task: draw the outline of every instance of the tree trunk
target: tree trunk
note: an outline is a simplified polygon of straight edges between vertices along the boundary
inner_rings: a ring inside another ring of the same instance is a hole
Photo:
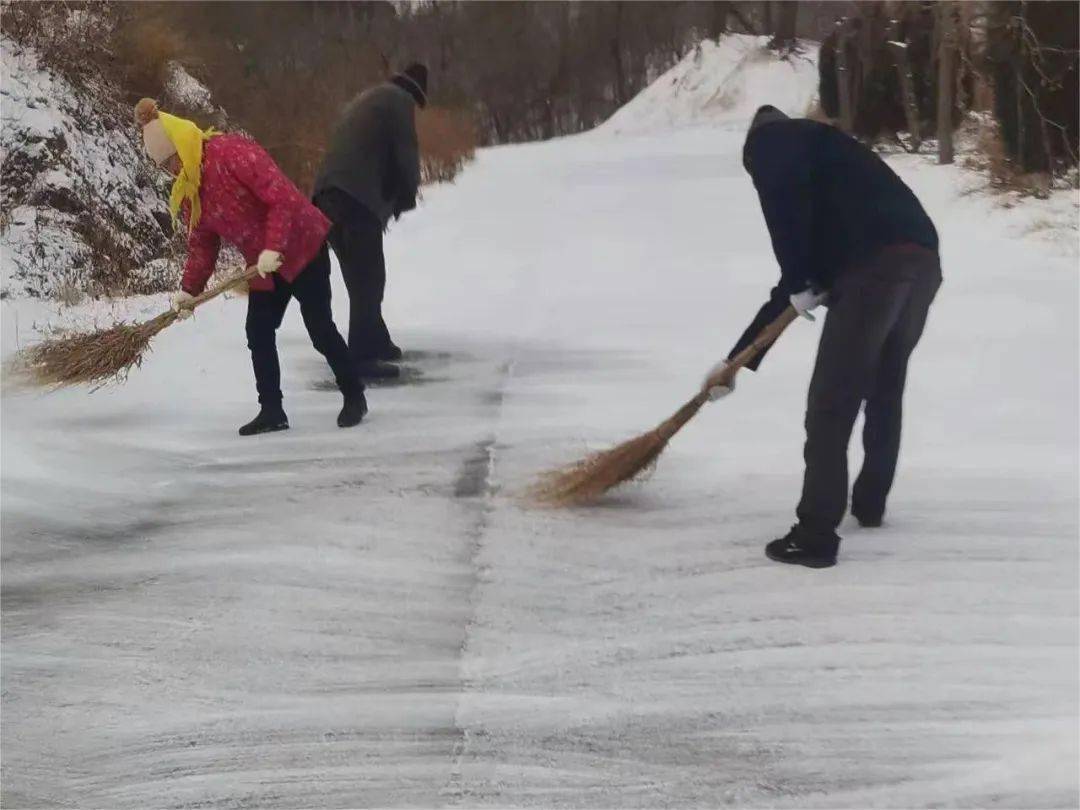
[[[951,164],[954,159],[953,136],[953,109],[955,38],[953,27],[954,21],[954,10],[949,0],[940,0],[937,7],[938,15],[939,62],[938,69],[938,86],[937,129],[940,164]]]
[[[849,134],[853,131],[854,118],[852,92],[852,76],[849,56],[850,26],[846,18],[838,22],[838,35],[836,39],[836,76],[839,106],[839,120],[841,128]]]
[[[622,106],[626,100],[625,79],[622,54],[622,30],[623,2],[616,0],[615,4],[615,18],[613,35],[610,43],[611,55],[614,67],[615,99],[617,105]]]
[[[779,4],[775,12],[775,29],[769,47],[774,50],[789,51],[793,49],[795,45],[796,26],[799,4],[796,0],[788,0]]]
[[[712,40],[716,40],[723,34],[727,32],[727,20],[730,7],[730,2],[714,2],[710,8],[710,13],[707,20],[707,28],[708,38]]]
[[[913,74],[908,56],[908,49],[906,43],[893,41],[888,44],[892,52],[900,83],[906,119],[911,140],[913,151],[918,151],[921,141],[921,128],[915,91]]]

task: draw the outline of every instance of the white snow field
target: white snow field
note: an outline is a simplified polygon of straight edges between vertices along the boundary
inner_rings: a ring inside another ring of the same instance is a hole
[[[4,389],[2,429],[3,807],[459,807],[1076,807],[1078,802],[1078,284],[1075,192],[1006,210],[999,199],[965,192],[978,178],[922,155],[893,158],[941,229],[945,282],[911,367],[901,468],[884,529],[862,530],[845,521],[839,566],[818,571],[769,563],[761,549],[790,526],[801,480],[802,409],[820,323],[797,322],[733,396],[704,410],[673,442],[652,477],[589,509],[534,510],[515,498],[536,472],[650,427],[682,404],[747,324],[778,275],[761,215],[739,154],[751,109],[771,100],[755,73],[755,96],[679,127],[605,128],[580,137],[482,151],[455,184],[437,187],[389,233],[387,323],[410,356],[408,383],[369,390],[370,417],[349,432],[333,426],[339,400],[293,309],[279,338],[291,431],[241,440],[234,430],[255,413],[240,298],[215,302],[156,338],[153,351],[123,386],[40,394]],[[4,300],[3,353],[33,338],[35,322],[110,317],[105,308],[75,310]],[[118,304],[129,317],[163,307],[161,297]],[[334,303],[345,323],[342,286]]]

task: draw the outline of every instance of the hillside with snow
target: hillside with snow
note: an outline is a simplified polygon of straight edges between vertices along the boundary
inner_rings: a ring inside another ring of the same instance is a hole
[[[766,47],[769,37],[731,34],[719,42],[704,40],[678,63],[613,115],[596,131],[615,134],[657,133],[690,126],[742,125],[765,100],[794,118],[806,115],[817,94],[817,43],[801,40],[794,52],[781,59]]]
[[[884,528],[867,531],[845,520],[839,565],[821,572],[778,565],[763,557],[763,544],[787,531],[801,483],[804,401],[822,321],[795,323],[733,396],[706,408],[675,438],[651,477],[588,509],[535,511],[517,497],[536,472],[637,433],[670,414],[729,349],[774,284],[778,268],[740,152],[750,113],[763,102],[794,111],[813,94],[813,73],[735,37],[701,47],[593,134],[483,150],[455,184],[436,186],[388,232],[386,322],[406,352],[404,382],[369,389],[370,413],[361,427],[343,432],[333,424],[340,403],[293,307],[278,337],[290,431],[244,440],[234,432],[255,410],[241,299],[218,300],[163,333],[126,383],[96,391],[4,392],[0,447],[3,706],[1,782],[4,807],[169,807],[1076,807],[1078,791],[1078,362],[1076,193],[1061,192],[1033,207],[979,191],[979,176],[920,154],[887,158],[923,201],[941,233],[945,282],[910,367],[900,471]],[[55,325],[151,315],[165,306],[164,295],[62,309],[45,301],[1,300],[3,356]],[[346,296],[335,271],[335,318],[345,324]]]
[[[167,178],[146,160],[122,89],[89,64],[77,80],[42,57],[48,43],[16,42],[6,35],[0,38],[0,251],[0,297],[62,298],[69,302],[87,295],[96,297],[156,292],[173,288],[180,269],[169,253],[173,230],[167,208]],[[176,63],[168,64],[161,97],[167,107],[224,125],[224,112],[214,105],[208,90]],[[66,23],[76,28],[63,36],[107,37],[97,16],[71,13]]]

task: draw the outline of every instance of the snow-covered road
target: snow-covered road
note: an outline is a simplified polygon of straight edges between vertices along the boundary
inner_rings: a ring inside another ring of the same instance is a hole
[[[6,392],[3,402],[3,803],[5,807],[702,806],[1076,806],[1077,794],[1078,396],[1076,235],[1051,221],[1070,205],[1022,214],[961,191],[966,175],[916,156],[895,159],[942,229],[945,284],[912,365],[902,466],[885,529],[868,531],[844,524],[840,566],[825,571],[791,570],[763,558],[762,544],[788,529],[801,475],[801,414],[818,327],[797,323],[735,396],[704,411],[675,441],[651,480],[588,510],[527,510],[513,497],[536,471],[637,432],[672,412],[745,326],[777,273],[752,187],[738,163],[743,131],[734,125],[634,137],[601,132],[551,143],[484,150],[454,186],[439,187],[390,233],[387,321],[412,356],[410,383],[370,390],[371,417],[358,430],[333,427],[338,399],[293,310],[280,337],[291,431],[247,440],[234,434],[254,408],[239,299],[216,303],[161,335],[147,361],[123,387],[38,395]],[[40,308],[4,301],[4,354],[10,351]]]

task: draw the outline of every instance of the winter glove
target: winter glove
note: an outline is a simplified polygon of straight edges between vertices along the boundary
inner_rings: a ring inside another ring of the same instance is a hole
[[[811,321],[817,320],[809,312],[824,303],[828,295],[826,292],[820,292],[811,287],[801,292],[791,295],[789,299],[792,306],[797,312],[801,316]]]
[[[259,255],[256,266],[258,273],[261,278],[265,278],[269,275],[277,272],[282,264],[282,255],[278,252],[270,250],[263,250]]]
[[[179,320],[183,320],[189,317],[193,314],[193,308],[192,303],[196,298],[184,290],[180,290],[172,295],[171,300],[171,308],[177,315]]]
[[[738,369],[733,369],[725,359],[717,364],[707,373],[701,389],[706,391],[709,401],[715,401],[726,396],[735,390],[735,375]]]

